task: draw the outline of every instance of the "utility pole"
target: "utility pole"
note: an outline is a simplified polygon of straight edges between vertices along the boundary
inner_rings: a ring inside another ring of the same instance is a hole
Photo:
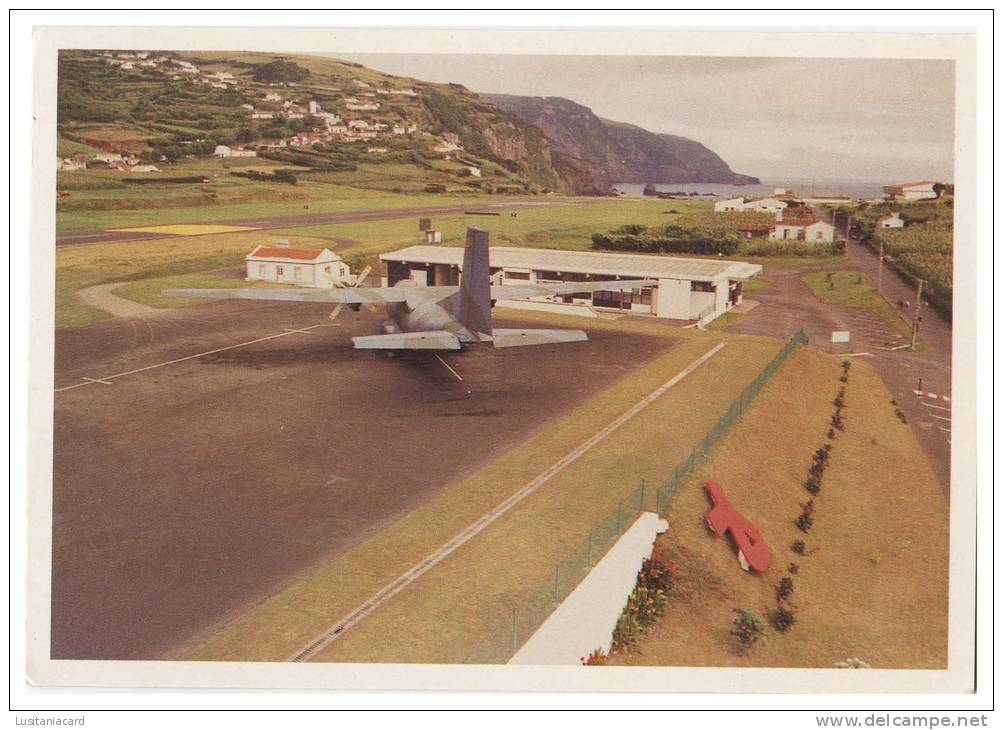
[[[883,294],[882,293],[882,286],[883,264],[884,257],[883,250],[883,241],[879,240],[879,254],[878,283],[877,287],[879,295]]]
[[[919,327],[919,321],[922,308],[922,302],[921,298],[924,284],[924,280],[918,278],[917,289],[916,306],[912,326],[912,333],[910,350],[914,351],[916,347],[916,343]]]

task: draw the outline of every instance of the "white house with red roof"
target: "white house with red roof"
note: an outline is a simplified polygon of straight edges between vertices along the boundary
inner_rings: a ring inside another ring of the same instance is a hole
[[[351,274],[349,266],[336,254],[328,249],[308,249],[291,247],[287,241],[279,241],[273,244],[259,246],[245,257],[247,272],[246,280],[261,281],[316,288],[331,288],[340,284],[351,285],[355,284],[355,277]]]
[[[786,240],[803,241],[809,243],[830,243],[834,241],[835,235],[835,227],[827,222],[819,220],[809,213],[807,214],[788,217],[778,214],[776,223],[770,229],[768,238],[774,240]]]

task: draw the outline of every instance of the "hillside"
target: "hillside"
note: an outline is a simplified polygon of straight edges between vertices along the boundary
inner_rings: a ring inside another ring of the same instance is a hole
[[[557,169],[570,170],[596,187],[606,187],[615,182],[641,183],[706,182],[733,184],[757,184],[758,178],[733,172],[726,162],[699,142],[675,135],[653,133],[636,126],[599,118],[589,108],[560,97],[529,97],[487,94],[483,96],[501,108],[542,129],[552,144],[552,158]]]
[[[234,52],[65,51],[60,54],[58,120],[60,157],[76,158],[68,168],[76,170],[82,162],[127,170],[138,161],[162,165],[213,155],[222,144],[226,156],[266,158],[295,170],[298,178],[352,183],[350,172],[378,168],[387,172],[386,189],[419,190],[432,184],[435,190],[505,193],[577,192],[576,181],[561,178],[552,166],[548,144],[541,131],[459,86],[431,84],[380,73],[356,64],[329,58]],[[86,159],[102,152],[107,160]]]
[[[358,64],[325,57],[238,52],[95,51],[62,51],[59,58],[58,149],[61,187],[88,185],[76,177],[95,168],[112,176],[130,172],[161,173],[201,158],[256,157],[272,167],[264,172],[234,172],[266,184],[315,181],[400,192],[523,194],[547,193],[608,194],[614,182],[752,182],[756,179],[736,174],[717,155],[694,141],[600,119],[590,109],[566,100],[477,95],[459,84],[436,84],[385,74]]]

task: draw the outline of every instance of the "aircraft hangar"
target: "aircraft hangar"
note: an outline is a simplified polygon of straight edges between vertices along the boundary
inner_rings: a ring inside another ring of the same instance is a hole
[[[760,265],[728,260],[687,258],[669,256],[503,247],[490,247],[490,269],[493,284],[521,284],[606,281],[621,279],[651,279],[659,281],[657,286],[627,291],[606,291],[540,298],[591,306],[600,310],[615,310],[673,319],[709,321],[743,301],[743,282],[763,271]],[[461,272],[464,248],[426,245],[415,245],[397,251],[381,254],[379,258],[387,264],[388,285],[392,286],[402,279],[411,279],[421,286],[457,285]]]

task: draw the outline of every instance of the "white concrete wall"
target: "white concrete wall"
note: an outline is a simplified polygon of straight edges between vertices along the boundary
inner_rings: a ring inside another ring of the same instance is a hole
[[[691,297],[690,284],[689,280],[659,279],[654,302],[654,310],[657,317],[688,320],[690,317],[690,303]]]
[[[691,293],[689,309],[686,319],[695,319],[708,307],[715,304],[715,292],[693,291]]]
[[[558,314],[596,318],[600,316],[597,311],[588,304],[571,304],[560,302],[554,302],[531,300],[497,300],[495,307],[549,312]]]
[[[576,665],[598,647],[607,653],[611,647],[613,630],[636,584],[636,578],[644,558],[650,556],[656,536],[668,529],[668,523],[652,512],[644,512],[589,573],[583,581],[561,604],[512,658],[508,664],[533,665]]]

